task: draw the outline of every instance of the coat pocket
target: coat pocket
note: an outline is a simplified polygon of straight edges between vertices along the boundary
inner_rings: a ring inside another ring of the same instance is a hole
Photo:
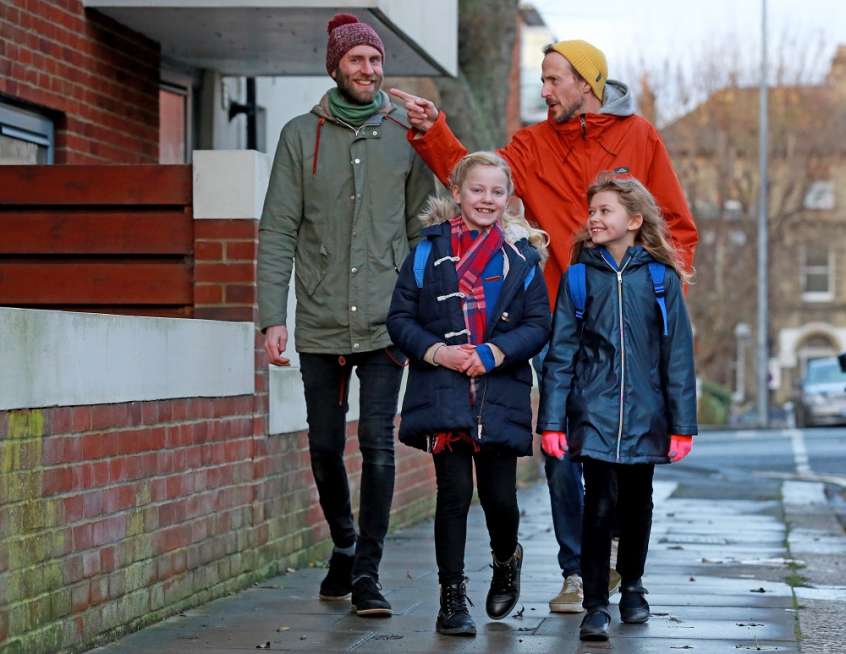
[[[297,278],[302,287],[309,296],[313,296],[318,287],[325,277],[328,269],[329,258],[329,254],[325,246],[321,243],[317,257],[313,260],[303,258],[299,258],[295,264]]]

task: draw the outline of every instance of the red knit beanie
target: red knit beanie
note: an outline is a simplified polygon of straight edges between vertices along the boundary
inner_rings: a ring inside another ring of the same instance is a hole
[[[336,70],[341,59],[350,49],[358,45],[368,45],[374,47],[384,56],[384,47],[382,41],[374,29],[367,24],[360,22],[353,14],[339,13],[334,16],[327,25],[328,39],[326,57],[326,69],[330,75]]]

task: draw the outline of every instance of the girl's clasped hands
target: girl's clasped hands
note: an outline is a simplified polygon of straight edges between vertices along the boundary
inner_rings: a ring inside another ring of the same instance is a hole
[[[485,374],[486,370],[476,350],[476,346],[468,343],[457,345],[444,345],[438,348],[433,355],[433,360],[436,364],[466,375],[469,377],[478,377]]]

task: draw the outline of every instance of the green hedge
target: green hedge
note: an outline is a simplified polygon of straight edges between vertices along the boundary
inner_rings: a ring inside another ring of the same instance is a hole
[[[700,424],[707,425],[723,425],[727,424],[730,412],[732,394],[730,390],[719,384],[703,380],[700,385],[700,393],[698,407],[698,419]]]

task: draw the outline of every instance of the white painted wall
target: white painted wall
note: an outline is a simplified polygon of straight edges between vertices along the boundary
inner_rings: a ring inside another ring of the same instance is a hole
[[[275,153],[282,127],[292,118],[310,111],[323,95],[327,91],[335,85],[334,81],[327,75],[311,77],[257,77],[257,103],[266,108],[266,152],[272,157]]]
[[[7,308],[0,307],[0,410],[54,406],[86,405],[192,397],[215,397],[254,393],[254,327],[251,323],[140,317]]]
[[[269,155],[255,151],[241,150],[196,150],[192,155],[193,183],[193,211],[194,219],[260,219],[268,183],[272,159]]]
[[[448,73],[455,77],[458,73],[458,0],[431,0],[421,1],[399,0],[378,0],[378,6],[391,21],[415,42]]]

